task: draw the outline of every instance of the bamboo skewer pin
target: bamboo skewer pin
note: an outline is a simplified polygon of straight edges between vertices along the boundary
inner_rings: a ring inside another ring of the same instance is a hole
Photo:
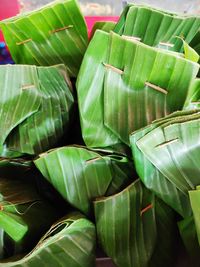
[[[23,90],[32,89],[32,88],[36,88],[37,87],[33,84],[29,84],[31,85],[24,85],[20,88]]]
[[[153,208],[153,204],[149,204],[147,207],[141,210],[140,216],[142,216],[144,213]]]
[[[107,68],[112,70],[117,73],[121,75],[124,74],[124,70],[123,72],[122,70],[115,67],[109,64],[105,63],[102,64]]]
[[[62,31],[72,28],[73,28],[73,25],[67,25],[69,26],[60,27],[62,28],[55,29],[51,31],[48,32],[51,34],[52,34]]]
[[[160,42],[159,44],[164,46],[173,47],[174,47],[174,44],[165,42]]]
[[[29,38],[29,39],[19,42],[16,43],[16,45],[19,45],[17,46],[25,44],[33,40],[31,39],[33,38]]]
[[[178,139],[180,138],[178,138],[168,141],[165,142],[156,146],[156,148],[161,148],[172,144],[180,140]]]
[[[158,86],[148,82],[145,82],[145,85],[153,89],[162,93],[166,95],[168,94],[168,91]]]

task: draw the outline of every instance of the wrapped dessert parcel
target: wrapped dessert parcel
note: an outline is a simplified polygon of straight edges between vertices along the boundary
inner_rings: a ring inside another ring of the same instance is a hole
[[[89,37],[85,19],[78,2],[74,0],[57,0],[38,9],[1,21],[0,26],[14,65],[0,65],[0,263],[0,267],[39,267],[46,266],[59,267],[63,266],[72,267],[198,267],[200,260],[200,80],[199,76],[200,30],[200,16],[175,13],[139,4],[127,4],[117,22],[100,21],[94,25],[91,35]]]

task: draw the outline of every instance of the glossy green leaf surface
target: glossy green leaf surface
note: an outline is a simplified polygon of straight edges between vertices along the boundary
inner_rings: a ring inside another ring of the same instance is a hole
[[[80,117],[82,129],[82,134],[85,142],[87,146],[92,147],[106,147],[111,145],[120,143],[120,140],[108,129],[104,129],[104,116],[102,108],[104,102],[103,97],[103,93],[105,74],[106,70],[102,62],[105,62],[107,58],[107,52],[110,38],[108,34],[101,32],[97,31],[94,37],[91,41],[89,46],[85,54],[78,77],[77,84],[77,88],[79,107]],[[90,68],[92,64],[93,68]]]
[[[0,115],[1,120],[0,125],[1,132],[0,141],[0,145],[6,144],[7,148],[13,151],[30,154],[36,154],[51,148],[62,136],[67,129],[70,119],[70,112],[72,109],[74,101],[72,93],[70,90],[70,85],[64,64],[51,67],[40,67],[24,65],[6,65],[0,67],[1,84],[0,85],[1,98],[0,107],[1,110]]]
[[[175,223],[175,214],[173,210],[161,200],[157,197],[155,200],[155,219],[157,230],[156,244],[154,248],[154,252],[151,258],[151,260],[148,267],[163,267],[174,266],[177,255],[176,248],[177,250],[177,229]]]
[[[159,196],[184,217],[186,217],[191,214],[191,210],[188,195],[188,191],[196,187],[199,183],[199,159],[198,155],[199,145],[198,139],[199,133],[199,111],[182,111],[157,122],[148,127],[144,130],[138,131],[139,133],[133,134],[131,138],[132,140],[133,154],[139,175],[146,184],[148,188],[152,187],[153,191],[155,190]],[[145,160],[145,167],[142,171],[142,163],[139,159]],[[159,182],[156,184],[156,178],[161,178]],[[150,180],[148,182],[148,176]]]
[[[40,266],[57,267],[63,266],[78,267],[94,267],[95,261],[95,245],[96,241],[95,230],[95,226],[89,221],[80,214],[72,214],[62,219],[51,227],[49,231],[45,234],[33,250],[28,254],[19,260],[12,259],[8,259],[0,262],[0,266],[5,267],[36,267]]]
[[[117,267],[176,267],[177,261],[182,260],[184,266],[186,259],[180,259],[179,250],[185,247],[184,253],[190,255],[192,259],[190,267],[199,267],[200,253],[200,79],[196,78],[199,71],[200,16],[179,15],[140,5],[128,4],[121,16],[118,23],[102,22],[95,24],[89,44],[86,24],[78,6],[78,0],[57,0],[40,9],[0,22],[6,42],[17,65],[0,66],[0,263],[0,267],[94,267],[96,259],[102,253],[110,258]],[[101,5],[87,3],[88,7],[101,8]],[[78,211],[62,217],[75,208]],[[87,146],[76,145],[64,146],[70,144],[83,144]],[[73,92],[73,86],[77,91]]]
[[[97,31],[90,44],[84,58],[78,78],[77,85],[79,107],[83,138],[86,144],[91,147],[107,147],[121,142],[129,144],[129,134],[138,129],[147,125],[156,119],[160,118],[177,110],[182,109],[187,95],[189,86],[191,82],[196,76],[199,68],[198,64],[185,59],[174,53],[167,51],[150,47],[137,41],[130,40],[113,33],[108,34],[101,31]],[[177,94],[179,98],[177,102]]]
[[[200,246],[200,188],[197,188],[197,190],[190,191],[189,193],[192,209],[194,217],[195,224],[198,238],[199,244]]]
[[[38,10],[26,14],[26,13],[3,21],[0,25],[13,59],[18,64],[28,64],[44,66],[49,66],[64,63],[66,66],[70,76],[76,77],[85,51],[86,49],[88,40],[86,24],[79,8],[76,0],[60,0],[51,3]]]
[[[194,37],[191,43],[190,44],[193,49],[199,54],[200,54],[200,31],[198,31],[196,35]]]
[[[12,158],[16,158],[23,157],[24,155],[24,154],[19,152],[19,151],[10,150],[5,143],[2,145],[0,145],[0,154],[2,158],[10,159]]]
[[[92,38],[97,30],[101,30],[105,32],[109,32],[113,30],[116,24],[116,22],[108,21],[98,21],[100,22],[96,22],[93,27],[92,29],[91,36]]]
[[[198,62],[200,58],[199,54],[191,47],[183,40],[184,50],[184,54],[186,59],[196,62]]]
[[[171,229],[173,217],[173,213],[168,212],[168,207],[166,206],[159,205],[153,194],[144,187],[139,180],[136,181],[120,193],[107,198],[102,198],[98,199],[94,202],[96,223],[97,227],[97,235],[102,248],[113,260],[118,267],[151,266],[159,266],[159,257],[162,257],[157,246],[157,242],[159,239],[160,246],[166,245],[165,238],[162,239],[162,244],[160,243],[159,232],[162,229],[164,235],[171,232]],[[157,260],[154,256],[154,253],[157,249]],[[162,247],[162,252],[165,252]]]
[[[183,51],[183,44],[181,40],[175,37],[182,37],[188,43],[190,43],[200,28],[200,16],[188,16],[180,14],[175,14],[160,10],[150,7],[139,5],[129,4],[124,11],[121,16],[121,17],[114,30],[117,34],[135,37],[140,39],[144,43],[151,46],[156,46],[161,47],[168,50],[179,52]]]
[[[184,105],[184,109],[186,110],[190,110],[199,109],[200,107],[200,79],[198,79],[200,78],[196,79],[191,83],[189,93],[186,99],[186,101]]]
[[[6,65],[0,67],[1,91],[1,102],[0,106],[1,114],[1,118],[0,129],[1,133],[0,140],[0,144],[3,145],[10,132],[19,124],[23,122],[27,118],[37,112],[41,104],[41,98],[40,93],[37,89],[39,86],[38,80],[37,78],[36,67],[32,66],[28,67],[24,66],[16,66]],[[29,85],[32,84],[32,87],[27,90],[23,89],[25,85]]]
[[[44,176],[62,196],[66,200],[72,205],[86,214],[91,214],[91,203],[94,198],[106,195],[109,195],[119,191],[133,179],[134,174],[131,162],[124,156],[107,155],[103,155],[99,152],[93,151],[83,147],[65,147],[56,149],[43,154],[37,159],[34,162],[36,166]],[[52,168],[52,166],[57,166],[56,168]]]
[[[130,140],[132,151],[133,156],[136,169],[137,172],[142,181],[148,189],[152,191],[167,204],[172,207],[180,214],[183,216],[186,216],[191,213],[191,208],[189,202],[188,195],[184,193],[180,190],[172,183],[157,169],[155,167],[147,158],[137,147],[137,141],[141,139],[141,138],[151,130],[150,126],[145,128],[137,131],[131,135]]]

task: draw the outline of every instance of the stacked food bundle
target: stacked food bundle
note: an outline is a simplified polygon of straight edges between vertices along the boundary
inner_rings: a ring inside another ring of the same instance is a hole
[[[200,110],[200,81],[197,77],[199,69],[199,43],[200,17],[173,14],[140,5],[131,4],[127,6],[116,24],[108,22],[95,24],[90,42],[88,40],[86,25],[76,0],[59,0],[31,13],[21,15],[4,21],[0,24],[15,65],[4,65],[0,67],[0,206],[0,266],[48,266],[91,267],[95,266],[96,246],[100,247],[113,261],[119,267],[143,267],[176,266],[179,247],[190,256],[190,266],[199,266],[200,236]]]

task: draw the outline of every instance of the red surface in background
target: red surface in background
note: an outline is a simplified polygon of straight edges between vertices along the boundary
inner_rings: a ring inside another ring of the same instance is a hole
[[[108,17],[97,16],[93,16],[91,17],[85,17],[88,28],[88,31],[89,35],[90,35],[92,28],[95,23],[95,22],[106,21],[112,21],[117,22],[119,19],[120,18],[116,16]]]
[[[18,13],[19,13],[19,5],[17,0],[0,0],[0,20],[1,20],[14,16]],[[1,31],[0,34],[0,42],[3,41],[3,37]]]

